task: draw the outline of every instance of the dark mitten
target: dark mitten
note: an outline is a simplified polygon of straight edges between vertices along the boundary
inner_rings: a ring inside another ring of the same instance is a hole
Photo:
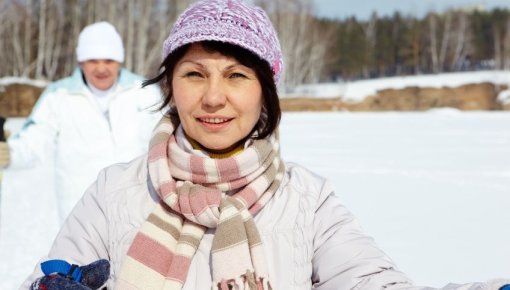
[[[107,260],[101,259],[90,264],[79,267],[76,265],[71,265],[65,261],[61,260],[51,260],[41,264],[41,268],[45,275],[34,282],[31,286],[30,290],[57,290],[61,289],[68,290],[95,290],[101,287],[108,279],[110,271],[110,265]]]
[[[98,289],[104,284],[105,284],[109,277],[110,273],[110,266],[109,261],[105,260],[106,259],[102,259],[81,267],[82,275],[81,283],[87,286],[92,289]]]
[[[68,279],[58,274],[52,274],[50,275],[41,277],[38,279],[31,285],[30,290],[90,290],[92,289],[80,283],[73,280]]]

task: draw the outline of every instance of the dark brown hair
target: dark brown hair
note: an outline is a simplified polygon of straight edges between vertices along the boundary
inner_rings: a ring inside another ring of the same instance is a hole
[[[225,56],[234,58],[241,64],[254,70],[261,85],[263,102],[261,115],[259,121],[254,128],[252,133],[257,132],[255,139],[262,139],[273,133],[277,128],[281,118],[281,112],[277,90],[274,80],[272,70],[267,62],[248,50],[232,44],[216,41],[203,41],[198,43],[208,52],[217,52]],[[164,95],[163,101],[159,109],[165,109],[171,102],[173,96],[172,91],[172,82],[174,69],[179,60],[185,55],[191,44],[187,44],[177,49],[166,57],[160,66],[160,73],[155,77],[142,82],[144,87],[153,84],[159,83]],[[176,127],[180,122],[177,111],[174,107],[170,107],[168,115]]]

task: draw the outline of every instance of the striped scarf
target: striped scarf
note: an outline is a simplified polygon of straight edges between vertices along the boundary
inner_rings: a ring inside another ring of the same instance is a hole
[[[279,145],[274,135],[262,140],[256,140],[239,154],[230,158],[218,159],[197,156],[187,152],[178,145],[174,133],[174,128],[169,119],[164,117],[157,126],[150,144],[148,166],[150,178],[161,200],[149,216],[136,235],[124,261],[116,285],[116,289],[181,289],[186,279],[191,261],[207,228],[216,228],[212,246],[212,289],[271,289],[268,278],[261,239],[253,217],[272,197],[279,186],[283,177],[284,167],[279,156]],[[231,195],[225,192],[236,192]]]

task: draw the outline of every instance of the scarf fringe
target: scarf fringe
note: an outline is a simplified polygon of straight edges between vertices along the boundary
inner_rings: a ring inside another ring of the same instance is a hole
[[[241,276],[234,279],[226,280],[225,279],[220,282],[213,285],[212,290],[272,290],[272,288],[268,279],[269,278],[259,277],[255,278],[254,272],[247,272],[247,274]]]

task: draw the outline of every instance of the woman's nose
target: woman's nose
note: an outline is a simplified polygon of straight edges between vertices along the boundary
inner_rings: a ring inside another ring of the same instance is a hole
[[[202,98],[202,104],[203,104],[209,107],[215,107],[224,105],[226,101],[226,91],[223,83],[220,79],[210,78]]]
[[[104,72],[108,70],[108,66],[107,62],[100,60],[102,61],[97,62],[96,65],[96,71],[99,72]]]

